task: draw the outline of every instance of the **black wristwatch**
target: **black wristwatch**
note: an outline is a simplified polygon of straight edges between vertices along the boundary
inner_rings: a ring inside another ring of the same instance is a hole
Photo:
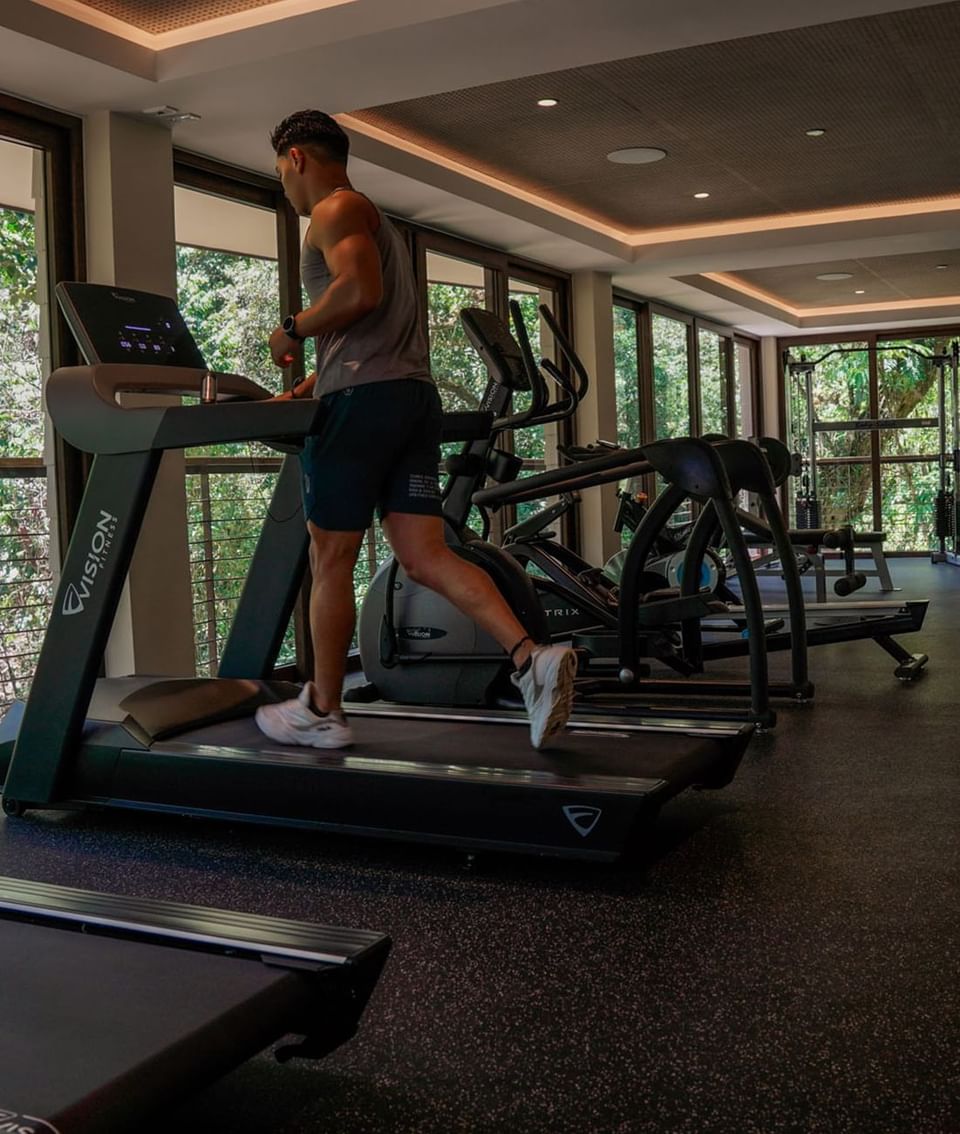
[[[296,342],[302,342],[304,338],[296,330],[296,314],[290,314],[283,319],[281,327],[287,337]]]

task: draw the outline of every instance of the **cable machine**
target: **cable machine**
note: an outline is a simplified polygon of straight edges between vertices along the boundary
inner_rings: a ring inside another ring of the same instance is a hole
[[[958,363],[960,344],[953,340],[948,351],[937,355],[904,345],[879,345],[859,347],[836,347],[811,360],[802,354],[795,360],[786,350],[783,357],[784,373],[802,392],[804,404],[803,432],[799,435],[805,450],[801,457],[801,490],[794,499],[797,528],[819,528],[822,524],[818,479],[817,435],[829,433],[937,428],[938,432],[938,489],[934,504],[934,534],[936,545],[931,554],[932,562],[960,564],[960,520],[958,516],[957,487],[960,476],[960,408],[958,404]],[[853,353],[877,355],[889,351],[906,352],[935,365],[937,378],[937,416],[898,418],[873,417],[826,421],[818,420],[814,406],[813,381],[816,368],[830,357]]]

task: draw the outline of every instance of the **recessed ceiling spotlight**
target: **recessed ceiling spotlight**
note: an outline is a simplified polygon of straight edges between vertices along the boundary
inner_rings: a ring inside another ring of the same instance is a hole
[[[865,289],[857,289],[854,294],[860,295],[865,294]]]
[[[656,147],[628,147],[609,152],[606,156],[609,161],[618,164],[649,164],[657,162],[667,157],[667,151]]]
[[[821,137],[826,134],[826,130],[823,128],[810,128],[805,131],[806,135],[810,137]]]
[[[554,107],[558,104],[558,100],[554,98],[542,98],[537,100],[537,105],[541,107]]]
[[[948,266],[947,264],[937,264],[935,267],[936,270],[945,270],[949,267]]]
[[[693,194],[694,198],[699,199],[706,199],[710,197],[710,193],[704,191]]]
[[[817,275],[816,279],[820,281],[829,282],[846,280],[852,278],[853,274],[846,272],[828,272]]]

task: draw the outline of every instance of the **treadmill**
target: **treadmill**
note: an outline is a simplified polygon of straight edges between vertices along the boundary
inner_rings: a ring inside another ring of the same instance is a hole
[[[252,717],[257,705],[295,695],[296,687],[270,679],[306,566],[308,540],[300,509],[298,460],[292,453],[284,462],[215,679],[138,676],[98,679],[103,653],[163,451],[224,441],[262,440],[288,451],[324,427],[320,401],[266,402],[270,393],[245,377],[219,373],[215,403],[125,408],[116,396],[125,391],[198,395],[207,368],[172,299],[93,284],[60,283],[57,296],[89,365],[58,369],[47,383],[47,406],[56,427],[73,446],[96,455],[62,571],[29,699],[12,707],[0,725],[0,770],[6,814],[83,806],[143,809],[434,843],[472,850],[494,849],[602,860],[617,859],[650,824],[662,804],[689,787],[719,788],[732,781],[754,729],[738,723],[624,721],[580,716],[550,752],[531,749],[527,720],[494,710],[451,715],[429,710],[370,711],[351,705],[356,744],[330,752],[277,744],[260,733]],[[491,428],[490,414],[450,414],[444,425],[448,440],[482,436]]]
[[[24,1134],[101,1134],[140,1129],[182,1099],[285,1036],[297,1033],[304,1039],[276,1050],[276,1058],[322,1058],[352,1036],[388,954],[389,938],[371,931],[340,929],[181,904],[118,896],[0,877],[0,961],[6,974],[0,1042],[0,1130]]]

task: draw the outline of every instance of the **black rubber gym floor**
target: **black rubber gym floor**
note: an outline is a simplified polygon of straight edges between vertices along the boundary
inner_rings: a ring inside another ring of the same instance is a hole
[[[959,962],[960,952],[960,570],[915,560],[891,561],[902,596],[932,598],[926,630],[903,643],[931,655],[929,670],[914,686],[902,686],[892,675],[893,661],[870,641],[821,648],[810,653],[817,703],[782,708],[777,732],[754,743],[734,784],[720,792],[683,795],[666,807],[639,861],[612,867],[495,856],[473,862],[453,852],[152,816],[59,814],[4,821],[0,827],[0,873],[38,880],[382,930],[392,935],[395,947],[358,1037],[323,1063],[278,1065],[265,1053],[163,1119],[163,1129],[296,1134],[303,1132],[550,1132],[950,1134],[960,1131]],[[78,1022],[77,1043],[96,1043],[86,1023]]]

